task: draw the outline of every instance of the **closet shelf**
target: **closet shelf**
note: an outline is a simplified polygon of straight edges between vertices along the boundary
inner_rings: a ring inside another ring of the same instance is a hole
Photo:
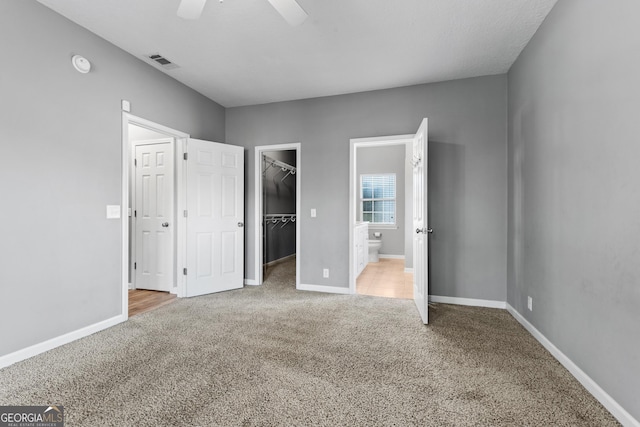
[[[264,217],[266,219],[286,219],[291,220],[291,219],[295,220],[296,216],[296,214],[265,214]]]
[[[262,171],[263,176],[266,176],[266,172],[271,168],[280,168],[280,171],[288,173],[283,177],[281,181],[290,175],[295,175],[296,171],[296,167],[293,166],[281,161],[272,158],[268,156],[263,154],[263,159],[267,165],[266,166],[263,172]]]

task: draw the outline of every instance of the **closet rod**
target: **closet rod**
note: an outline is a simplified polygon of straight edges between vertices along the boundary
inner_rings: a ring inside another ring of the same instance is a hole
[[[283,171],[287,171],[292,174],[296,174],[296,167],[293,166],[281,161],[272,158],[268,156],[263,154],[263,157],[265,161],[269,164],[267,167],[263,172],[263,174],[271,167],[276,167],[274,166],[280,167]]]
[[[271,228],[273,230],[277,225],[280,221],[282,224],[279,228],[283,228],[289,223],[296,223],[296,214],[265,214],[264,217],[265,223],[268,224],[270,223],[273,224]]]
[[[285,218],[289,219],[297,217],[296,216],[296,214],[266,214],[265,213],[264,218],[269,219],[278,219]]]

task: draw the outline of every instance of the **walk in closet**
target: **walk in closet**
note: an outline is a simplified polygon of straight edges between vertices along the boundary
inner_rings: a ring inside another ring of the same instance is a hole
[[[269,267],[296,256],[296,251],[296,150],[283,150],[281,151],[264,152],[262,156],[263,226],[263,277],[268,277]]]

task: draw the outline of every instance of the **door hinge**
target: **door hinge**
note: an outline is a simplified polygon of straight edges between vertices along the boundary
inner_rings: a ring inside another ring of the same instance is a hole
[[[184,160],[188,160],[188,153],[185,152],[183,156]]]
[[[134,262],[134,269],[137,269],[137,264],[138,263]]]
[[[137,217],[137,210],[134,210],[134,217]]]
[[[185,275],[186,277],[187,273],[187,268],[183,268],[183,275]]]
[[[184,214],[183,212],[185,218],[188,217],[188,211],[186,210],[184,210]]]
[[[134,167],[137,167],[137,159],[134,159]]]

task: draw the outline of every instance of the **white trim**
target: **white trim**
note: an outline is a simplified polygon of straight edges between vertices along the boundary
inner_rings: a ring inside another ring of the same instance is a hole
[[[405,268],[404,271],[406,273],[413,273],[413,268]]]
[[[394,224],[387,224],[373,223],[369,222],[369,229],[372,230],[396,230],[400,227]],[[359,221],[362,222],[364,221]]]
[[[338,287],[321,285],[305,284],[300,284],[297,288],[298,290],[320,292],[326,293],[341,294],[351,294],[349,288],[345,287]]]
[[[296,257],[296,254],[293,254],[286,256],[276,260],[269,262],[266,264],[269,268],[269,266],[274,266],[287,261],[291,259]]]
[[[123,322],[127,320],[128,315],[119,315],[109,319],[93,324],[48,340],[0,357],[0,368],[6,367],[18,362],[32,357],[55,348],[79,339],[85,337]]]
[[[351,142],[357,144],[358,148],[369,147],[375,147],[393,145],[399,145],[406,144],[408,140],[412,141],[415,136],[414,134],[406,134],[404,135],[396,135],[377,137],[355,138],[350,139]]]
[[[505,302],[507,311],[539,342],[585,387],[588,392],[592,395],[624,426],[629,426],[640,427],[640,422],[631,415],[591,378],[583,371],[569,358],[517,311],[509,304]]]
[[[186,286],[187,276],[182,273],[187,264],[187,255],[186,251],[187,243],[187,219],[183,213],[187,208],[187,168],[184,160],[184,155],[187,151],[188,137],[183,138],[176,138],[176,144],[175,148],[176,156],[176,163],[175,168],[176,178],[176,192],[175,196],[176,208],[176,234],[175,238],[176,244],[176,293],[178,298],[186,297]]]
[[[350,294],[356,294],[356,277],[354,269],[355,259],[356,254],[354,248],[354,229],[356,225],[356,204],[358,201],[356,186],[357,180],[357,148],[386,146],[395,145],[406,145],[411,144],[415,135],[410,134],[408,135],[399,135],[379,137],[359,138],[354,138],[350,139],[349,186],[349,234],[348,238],[349,268],[349,285],[348,290]],[[376,226],[370,228],[372,229]]]
[[[255,146],[254,163],[254,191],[255,195],[254,212],[254,254],[255,258],[254,263],[254,279],[245,279],[245,284],[254,285],[261,285],[263,281],[262,261],[263,257],[262,252],[262,234],[263,214],[261,157],[263,152],[268,151],[275,151],[296,150],[296,156],[296,250],[296,289],[300,289],[301,239],[301,193],[301,143],[293,143],[259,146]]]
[[[482,307],[504,309],[506,308],[506,302],[502,301],[491,300],[477,299],[454,297],[443,296],[429,295],[430,302],[439,303]]]
[[[121,204],[122,208],[121,233],[122,248],[121,252],[122,286],[122,314],[127,320],[128,316],[128,293],[129,285],[128,281],[129,267],[129,224],[128,216],[130,167],[131,155],[128,127],[131,124],[161,133],[176,139],[175,150],[176,159],[182,158],[189,134],[179,131],[123,111],[122,116],[122,176],[121,189],[122,195]],[[177,287],[175,291],[179,297],[184,296],[184,276],[178,273],[181,269],[179,263],[185,259],[186,247],[182,244],[185,234],[186,219],[177,214],[186,208],[182,200],[184,191],[180,186],[185,184],[182,174],[184,168],[180,161],[176,164],[176,204],[177,208],[176,217],[176,239],[178,243],[175,256],[178,261],[176,268]]]
[[[383,254],[379,254],[379,258],[388,259],[405,259],[405,256],[403,255],[384,254]]]
[[[246,279],[245,277],[244,282],[244,284],[250,286],[257,286],[258,284],[258,282],[256,280],[252,279]]]

